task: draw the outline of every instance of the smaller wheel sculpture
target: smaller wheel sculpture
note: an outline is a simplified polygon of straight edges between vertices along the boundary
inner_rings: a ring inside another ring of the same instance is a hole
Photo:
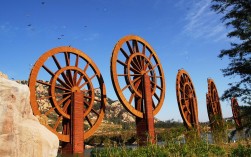
[[[223,120],[222,113],[221,109],[220,102],[218,94],[214,81],[212,79],[208,79],[208,92],[206,98],[207,96],[207,104],[208,114],[211,126],[214,128],[224,127],[223,126]]]
[[[143,76],[147,74],[150,78],[150,86],[153,105],[152,106],[153,115],[157,114],[161,108],[164,100],[165,90],[165,82],[163,70],[159,59],[157,55],[151,46],[143,39],[137,36],[132,35],[128,35],[118,41],[113,50],[111,61],[111,77],[114,88],[117,95],[120,101],[129,112],[134,115],[140,118],[143,118],[144,110],[143,104],[145,99],[142,93],[143,89],[146,88],[143,84]],[[134,106],[132,104],[137,101]]]
[[[36,62],[31,71],[29,79],[30,97],[31,105],[34,115],[42,117],[47,121],[44,125],[52,132],[57,135],[60,140],[66,142],[70,142],[70,132],[71,128],[70,124],[72,103],[73,101],[72,93],[77,92],[83,92],[83,104],[84,110],[82,122],[84,126],[84,133],[83,138],[86,139],[92,135],[101,123],[104,116],[104,112],[106,99],[106,94],[104,82],[100,72],[95,64],[88,56],[78,49],[63,46],[61,47],[54,48],[43,54]]]
[[[183,69],[181,69],[180,71],[179,69],[176,79],[176,90],[177,100],[180,112],[185,125],[188,129],[194,128],[198,129],[199,122],[198,119],[198,113],[197,100],[195,90],[191,79],[190,78],[189,74]]]
[[[239,106],[237,101],[236,98],[233,97],[231,100],[231,106],[234,120],[236,124],[237,129],[238,128],[241,128],[242,126],[240,114]]]

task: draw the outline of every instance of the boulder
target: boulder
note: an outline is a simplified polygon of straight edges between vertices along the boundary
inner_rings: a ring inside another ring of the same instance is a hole
[[[29,89],[27,85],[18,84],[17,82],[9,80],[4,78],[0,78],[0,156],[3,157],[53,157],[57,156],[57,152],[59,147],[59,140],[57,136],[51,132],[44,126],[40,124],[37,118],[33,115],[32,110],[30,104],[30,93]]]
[[[3,78],[8,79],[8,76],[0,71],[0,78]]]

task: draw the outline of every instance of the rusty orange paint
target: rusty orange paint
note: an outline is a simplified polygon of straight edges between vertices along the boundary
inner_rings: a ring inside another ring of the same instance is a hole
[[[83,52],[75,48],[66,46],[60,46],[52,49],[44,53],[35,63],[31,71],[28,83],[30,90],[30,101],[33,112],[33,114],[39,116],[43,114],[50,119],[54,117],[55,122],[50,125],[45,125],[49,130],[58,136],[58,139],[66,143],[67,147],[75,149],[77,152],[81,152],[81,147],[76,147],[81,142],[83,146],[83,141],[91,136],[97,129],[104,117],[106,98],[106,91],[104,81],[98,68],[94,62]],[[77,101],[83,110],[79,113],[73,114],[76,109],[72,107]],[[99,100],[95,99],[95,90],[99,89],[101,98]],[[81,94],[82,99],[76,99],[72,94],[77,92]],[[73,125],[77,127],[78,122],[81,127],[78,127],[83,130],[73,129]],[[44,90],[42,93],[38,88],[39,84],[43,86]],[[90,120],[89,115],[91,114],[95,115],[94,119]],[[78,116],[77,121],[72,121],[74,116]],[[74,137],[76,145],[71,142]],[[86,128],[82,127],[85,123],[88,127]],[[82,139],[78,141],[79,137],[80,135]],[[94,104],[96,105],[94,109]]]
[[[197,99],[194,87],[191,79],[188,73],[184,69],[180,69],[177,74],[176,79],[176,92],[177,100],[179,108],[180,113],[184,122],[184,125],[188,128],[186,129],[191,129],[193,128],[197,130],[199,133],[199,129],[198,110]]]

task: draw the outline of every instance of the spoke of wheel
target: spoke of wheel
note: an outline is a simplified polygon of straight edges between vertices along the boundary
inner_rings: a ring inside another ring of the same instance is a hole
[[[89,67],[89,63],[87,63],[84,68],[84,69],[85,74],[88,67]]]
[[[180,78],[180,83],[183,85],[185,83],[184,76],[183,74]]]
[[[145,56],[146,52],[146,46],[143,42],[142,54],[144,54]]]
[[[130,57],[128,55],[123,48],[120,48],[120,50],[122,53],[126,58],[127,59]]]
[[[93,127],[93,125],[90,120],[88,116],[85,117],[90,126]]]
[[[139,77],[135,79],[132,81],[132,85],[134,83],[142,77]],[[123,91],[130,86],[130,84],[126,86],[121,90]]]
[[[61,116],[59,116],[55,124],[53,129],[56,130],[58,126],[59,125],[61,120],[62,120],[63,117]]]
[[[76,54],[76,56],[75,67],[78,67],[79,63],[79,54]]]
[[[66,103],[64,105],[62,109],[65,113],[66,112],[68,107],[71,103],[71,99],[68,99]]]
[[[70,66],[70,53],[66,52],[64,52],[66,64],[66,66]],[[66,71],[68,77],[71,83],[72,82],[73,83],[71,71],[69,70]]]
[[[149,61],[150,61],[153,55],[153,53],[150,53],[149,58],[148,56]]]
[[[182,93],[184,93],[183,89],[181,88],[178,90]]]
[[[127,65],[127,64],[123,62],[118,59],[117,58],[117,62],[121,64],[121,65],[126,67]]]
[[[48,68],[44,65],[42,67],[53,77],[55,74]],[[67,88],[67,87],[70,88],[70,86],[68,85],[63,81],[59,78],[56,79],[61,83],[61,84]]]
[[[152,98],[152,103],[153,111],[156,107],[155,103]]]
[[[157,64],[150,69],[145,72],[146,73],[147,73],[155,69],[159,64]]]
[[[127,64],[119,60],[116,61],[122,65],[122,66],[127,67]],[[135,73],[139,73],[141,72],[137,70],[132,67],[130,67],[130,71],[131,70]]]
[[[51,86],[51,85],[52,84],[48,83],[38,80],[36,81],[36,82],[44,85]]]
[[[146,51],[146,45],[144,44],[143,43],[142,54],[145,55]],[[144,60],[146,59],[142,59],[141,62],[141,66],[144,67],[144,71],[145,69]]]
[[[84,105],[88,108],[89,107],[91,102],[89,102],[84,99]]]
[[[133,54],[134,53],[132,48],[129,42],[130,41],[126,41],[127,46],[131,54]]]
[[[129,42],[130,41],[126,41],[127,46],[131,54],[136,53],[135,51],[134,53],[134,51]],[[140,68],[139,65],[140,65],[137,60],[138,59],[134,59],[133,57],[133,62],[134,60],[135,64],[137,64],[137,67]]]
[[[66,62],[66,66],[70,66],[70,54],[68,52],[64,52],[65,60]]]
[[[149,63],[146,59],[146,62],[144,66],[144,70],[146,70],[148,67],[150,63],[150,61]]]
[[[60,105],[72,96],[70,95],[67,96],[58,102],[56,103],[59,105]]]
[[[79,78],[76,84],[76,86],[79,86],[81,82],[83,79],[84,75],[82,74]]]
[[[130,70],[135,73],[139,73],[141,72],[132,67],[130,67]]]
[[[56,84],[55,88],[60,89],[62,90],[71,92],[71,90],[66,88],[64,88],[60,86],[57,86]]]
[[[135,40],[133,40],[132,43],[133,47],[133,51],[136,53],[137,52],[139,52],[138,42]],[[140,69],[141,68],[142,70],[141,61],[141,60],[139,56],[136,56],[136,59],[135,59]]]
[[[150,82],[155,85],[156,85],[157,88],[161,90],[163,90],[163,88],[162,88],[154,82],[152,81]]]
[[[140,79],[137,81],[136,82],[134,86],[136,91],[138,91],[139,86],[142,80]]]
[[[131,62],[131,66],[132,64],[131,68],[132,67],[135,69],[139,69],[140,71],[141,67],[138,65],[137,60],[138,59],[133,58]]]
[[[129,104],[131,104],[134,97],[135,97],[135,93],[132,93],[129,99]]]
[[[83,84],[79,86],[80,89],[85,86],[88,82],[84,82]],[[96,75],[95,73],[89,80],[91,81]]]
[[[188,110],[186,108],[188,107],[184,104],[182,104],[182,108],[183,112],[185,109]]]
[[[45,116],[46,114],[46,116],[50,114],[56,107],[51,107],[49,110],[44,113]]]
[[[138,42],[135,40],[132,41],[133,47],[134,52],[139,52]]]
[[[46,96],[37,98],[37,100],[49,99],[53,97],[50,95]],[[56,97],[60,96],[67,95],[72,92],[66,92],[68,93],[60,94],[55,94]]]
[[[163,77],[161,76],[152,76],[152,75],[149,77],[161,78]]]
[[[53,77],[55,74],[48,68],[44,65],[41,66]]]
[[[99,115],[99,113],[97,112],[92,108],[91,111],[94,112],[98,117]]]
[[[58,69],[61,69],[61,65],[60,64],[54,55],[52,55],[52,57]],[[71,83],[68,78],[63,71],[61,74],[65,81],[66,82],[68,83],[66,84],[71,84]]]
[[[185,75],[185,80],[186,82],[190,82],[188,77],[189,76]]]
[[[66,83],[58,77],[57,78],[57,79],[63,86],[67,88],[67,86],[70,90],[72,88]]]
[[[155,93],[154,92],[154,96],[158,101],[159,103],[160,99],[159,96]]]
[[[180,82],[180,87],[183,88],[184,88],[184,81],[183,83],[181,79],[180,81],[179,84]]]
[[[77,81],[77,77],[78,71],[75,71],[73,77],[73,84],[76,85]]]

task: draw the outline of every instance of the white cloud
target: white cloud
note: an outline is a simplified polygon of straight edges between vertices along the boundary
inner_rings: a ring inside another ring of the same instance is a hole
[[[187,15],[184,20],[185,22],[184,29],[183,33],[188,35],[194,38],[200,38],[209,39],[215,41],[224,40],[228,40],[227,35],[226,37],[227,31],[227,30],[225,26],[220,20],[220,15],[218,15],[211,10],[210,11],[211,1],[209,0],[200,0],[198,1],[194,1],[189,4],[190,8],[188,11]]]

